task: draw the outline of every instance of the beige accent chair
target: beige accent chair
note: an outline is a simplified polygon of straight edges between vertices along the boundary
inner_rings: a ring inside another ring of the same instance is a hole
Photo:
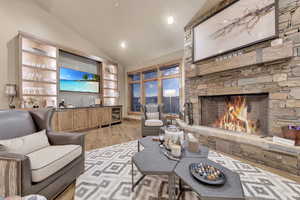
[[[166,123],[165,118],[163,114],[163,105],[153,104],[147,104],[141,106],[143,114],[142,116],[141,125],[142,135],[143,137],[150,136],[155,136],[159,135],[160,128],[164,126]]]

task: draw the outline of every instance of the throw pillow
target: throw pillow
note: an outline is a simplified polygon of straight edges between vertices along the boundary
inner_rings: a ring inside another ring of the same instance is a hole
[[[26,155],[37,150],[50,146],[46,132],[46,130],[42,130],[42,131],[28,135],[21,137],[10,139],[4,140],[0,140],[0,144],[5,146],[6,147],[6,151],[10,153],[14,153],[19,154]]]
[[[152,120],[154,119],[157,120],[159,119],[159,112],[147,112],[146,115],[147,119]]]
[[[151,113],[155,112],[159,112],[159,106],[156,104],[148,104],[144,107],[146,107],[146,113],[149,113],[147,112]]]
[[[0,153],[2,151],[6,151],[6,146],[5,146],[1,144],[0,145]]]

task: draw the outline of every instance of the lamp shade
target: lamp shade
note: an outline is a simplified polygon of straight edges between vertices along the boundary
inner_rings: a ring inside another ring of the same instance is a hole
[[[16,96],[16,85],[14,84],[6,84],[5,89],[5,94],[8,96]]]

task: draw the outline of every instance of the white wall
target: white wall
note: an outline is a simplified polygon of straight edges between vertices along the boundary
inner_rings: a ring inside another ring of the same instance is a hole
[[[142,65],[138,66],[132,66],[126,67],[126,71],[124,75],[125,79],[125,92],[123,98],[124,96],[124,108],[125,112],[124,115],[127,116],[129,115],[127,114],[128,108],[128,95],[127,76],[127,72],[128,72],[140,69],[141,68],[149,66],[153,66],[153,65],[166,63],[170,61],[181,59],[183,58],[183,54],[184,52],[183,50],[179,50],[166,55],[163,55],[157,58],[151,60],[145,61],[144,61]],[[138,117],[134,117],[132,118],[136,118]]]
[[[83,52],[103,58],[107,58],[99,49],[60,21],[39,7],[31,0],[0,0],[0,109],[4,109],[7,108],[8,100],[4,93],[4,87],[6,83],[17,83],[18,72],[17,51],[17,37],[18,31],[23,31],[34,35],[70,48],[79,50]],[[120,99],[124,99],[122,95]]]
[[[150,60],[143,61],[140,65],[136,66],[127,66],[126,69],[127,72],[137,70],[137,69],[145,67],[154,65],[168,62],[173,60],[180,59],[183,57],[184,53],[183,49],[181,50],[180,50],[164,55],[161,56]]]

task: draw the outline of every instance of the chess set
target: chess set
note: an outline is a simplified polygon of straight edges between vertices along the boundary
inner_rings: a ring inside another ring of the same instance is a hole
[[[189,168],[192,175],[196,180],[202,183],[208,184],[211,185],[223,185],[226,181],[226,177],[224,173],[219,169],[210,165],[203,163],[192,163]]]

